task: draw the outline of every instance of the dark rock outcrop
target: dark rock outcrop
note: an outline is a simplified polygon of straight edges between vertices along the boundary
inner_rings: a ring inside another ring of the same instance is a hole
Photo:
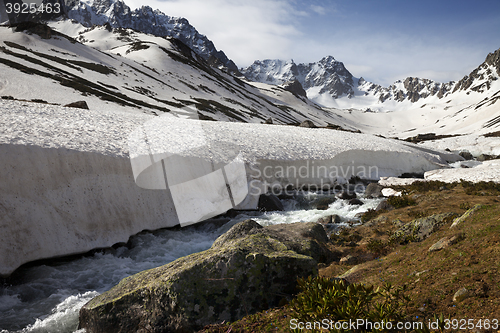
[[[444,225],[451,222],[458,214],[454,213],[445,213],[441,214],[437,214],[433,215],[423,218],[416,219],[404,225],[395,232],[391,237],[394,240],[401,243],[405,243],[409,241],[415,242],[419,242],[425,239],[439,228]]]
[[[332,197],[324,197],[313,201],[311,204],[312,207],[319,210],[324,210],[328,209],[330,204],[336,201],[336,198]]]
[[[271,117],[270,117],[263,123],[266,124],[273,124],[273,121]]]
[[[317,127],[313,122],[309,120],[306,120],[301,123],[300,123],[299,127],[312,128],[317,128]]]
[[[351,199],[348,201],[349,205],[363,205],[363,202],[360,200],[356,198],[352,198],[354,199]]]
[[[383,197],[382,190],[384,187],[380,185],[377,183],[370,183],[366,188],[364,194],[365,197],[368,198],[379,198]]]
[[[378,205],[375,210],[378,211],[384,210],[389,211],[395,209],[391,204],[389,204],[387,200],[382,200]]]
[[[466,160],[471,160],[473,159],[473,155],[469,152],[467,151],[463,151],[459,153],[459,156],[463,157]]]
[[[289,81],[282,84],[281,87],[286,90],[298,96],[307,97],[306,92],[303,88],[300,82],[296,79],[295,80]]]
[[[338,197],[341,199],[345,200],[349,200],[357,198],[357,196],[354,190],[348,187],[349,188],[344,189],[340,195]]]
[[[269,193],[270,194],[264,194],[260,195],[258,203],[258,210],[263,211],[283,211],[284,209],[283,205],[279,198],[273,194]]]
[[[480,154],[477,158],[477,160],[482,162],[485,161],[491,160],[495,158],[494,156],[486,154]]]
[[[16,27],[15,31],[17,32],[22,31],[26,31],[38,35],[43,39],[50,39],[52,36],[53,32],[51,28],[44,24],[34,22],[30,21],[25,21],[27,22],[22,22],[16,25]]]
[[[75,108],[86,109],[88,110],[89,108],[86,102],[84,101],[78,101],[76,102],[75,102],[64,105],[64,107],[71,107]]]
[[[210,249],[181,258],[169,264],[139,273],[123,280],[116,286],[88,302],[80,311],[80,328],[85,328],[88,333],[143,332],[186,332],[195,330],[211,323],[236,320],[246,315],[278,305],[283,298],[295,292],[296,278],[316,274],[318,261],[325,260],[332,254],[323,247],[328,238],[322,226],[316,223],[301,223],[263,227],[250,219],[236,225],[216,240]]]

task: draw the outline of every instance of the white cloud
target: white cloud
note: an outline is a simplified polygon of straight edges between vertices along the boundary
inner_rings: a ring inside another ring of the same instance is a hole
[[[311,5],[310,7],[312,11],[313,11],[320,15],[325,15],[326,13],[326,9],[324,7],[316,5]]]
[[[375,34],[369,35],[356,32],[348,33],[344,32],[319,40],[311,39],[302,41],[297,47],[293,49],[294,59],[298,62],[310,62],[317,61],[326,55],[333,55],[338,61],[342,61],[348,70],[356,77],[361,76],[370,81],[387,86],[398,80],[411,76],[431,79],[441,82],[447,82],[451,80],[458,80],[483,62],[487,54],[484,50],[478,50],[471,46],[455,40],[445,41],[423,37],[419,38],[397,33],[385,34]]]
[[[159,9],[168,15],[184,17],[202,34],[206,35],[209,39],[213,41],[217,49],[224,51],[229,58],[235,61],[238,66],[247,66],[257,59],[270,58],[290,58],[294,40],[300,37],[301,33],[296,25],[297,17],[305,14],[301,11],[297,11],[287,0],[255,0],[251,1],[233,0],[169,0],[165,1],[149,0],[146,2],[150,7]],[[126,2],[134,9],[146,4],[137,0],[130,0]]]
[[[354,21],[341,16],[334,2],[322,2],[318,4],[305,4],[296,0],[148,0],[141,2],[137,0],[125,0],[130,7],[136,8],[146,4],[155,9],[159,9],[168,15],[187,18],[196,29],[213,41],[217,49],[221,50],[240,67],[249,66],[254,60],[273,59],[293,59],[297,62],[316,62],[328,54],[343,62],[354,75],[384,85],[390,85],[396,80],[411,76],[425,77],[443,82],[460,79],[483,61],[488,52],[459,38],[448,40],[438,34],[420,33],[406,29],[380,29],[375,21],[366,22],[362,19]]]

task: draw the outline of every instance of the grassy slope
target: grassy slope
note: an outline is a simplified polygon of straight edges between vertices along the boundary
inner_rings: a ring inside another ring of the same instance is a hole
[[[342,232],[339,236],[332,237],[332,246],[345,254],[354,254],[358,259],[357,271],[347,278],[352,282],[358,282],[380,286],[385,282],[389,282],[396,286],[407,285],[409,295],[412,299],[408,307],[408,319],[426,320],[433,318],[434,314],[444,314],[445,318],[458,319],[467,318],[500,319],[500,191],[496,189],[488,189],[476,187],[475,195],[466,194],[461,184],[443,189],[434,188],[431,192],[421,188],[410,190],[410,195],[416,199],[416,205],[397,209],[384,213],[360,227]],[[440,213],[453,212],[461,214],[476,204],[486,205],[455,228],[450,229],[448,223],[422,242],[403,245],[387,245],[388,236],[398,227],[398,222],[392,223],[397,219],[407,223],[415,218]],[[289,321],[294,315],[286,304],[285,306],[248,316],[237,322],[206,327],[202,332],[267,332],[272,331],[289,332]],[[460,233],[464,235],[465,239],[438,252],[428,252],[429,247],[445,236],[452,236]],[[331,277],[338,276],[356,265],[342,265],[335,261],[330,266],[320,269],[320,275]],[[459,303],[453,301],[453,294],[464,287],[470,290],[470,297]]]

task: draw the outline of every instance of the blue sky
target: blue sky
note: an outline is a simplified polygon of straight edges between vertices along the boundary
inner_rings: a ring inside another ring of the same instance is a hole
[[[444,82],[461,78],[484,61],[487,54],[500,48],[500,0],[440,1],[421,0],[417,1],[380,1],[316,0],[310,1],[294,0],[124,0],[132,9],[145,4],[159,9],[168,15],[185,17],[200,32],[213,41],[217,48],[222,50],[241,67],[250,65],[254,60],[273,59],[292,59],[296,62],[315,62],[328,54],[343,62],[352,74],[387,86],[396,80],[411,76],[424,77]]]

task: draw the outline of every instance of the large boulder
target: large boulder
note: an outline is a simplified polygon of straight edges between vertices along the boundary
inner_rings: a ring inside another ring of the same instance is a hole
[[[270,193],[266,194],[264,194],[260,195],[257,207],[260,211],[284,211],[284,207],[282,203],[279,198],[275,195]]]
[[[317,126],[310,120],[304,120],[304,121],[300,123],[299,127],[312,128],[317,128]]]
[[[459,214],[453,213],[444,213],[442,214],[437,214],[422,218],[416,219],[404,225],[397,230],[391,237],[394,241],[395,240],[400,243],[405,243],[409,241],[416,242],[420,242],[428,237],[438,229],[442,226],[446,224],[451,222]]]
[[[370,183],[366,188],[364,194],[365,197],[368,198],[381,198],[383,197],[382,190],[384,187],[381,185],[377,183]]]
[[[85,328],[88,333],[141,332],[181,332],[192,331],[211,323],[236,320],[244,316],[278,305],[282,299],[294,293],[297,278],[316,274],[318,260],[327,257],[328,253],[323,243],[328,239],[321,225],[314,223],[301,223],[264,227],[251,220],[247,220],[236,225],[217,239],[209,250],[193,254],[157,268],[145,271],[124,279],[116,286],[87,303],[80,311],[80,328]]]

